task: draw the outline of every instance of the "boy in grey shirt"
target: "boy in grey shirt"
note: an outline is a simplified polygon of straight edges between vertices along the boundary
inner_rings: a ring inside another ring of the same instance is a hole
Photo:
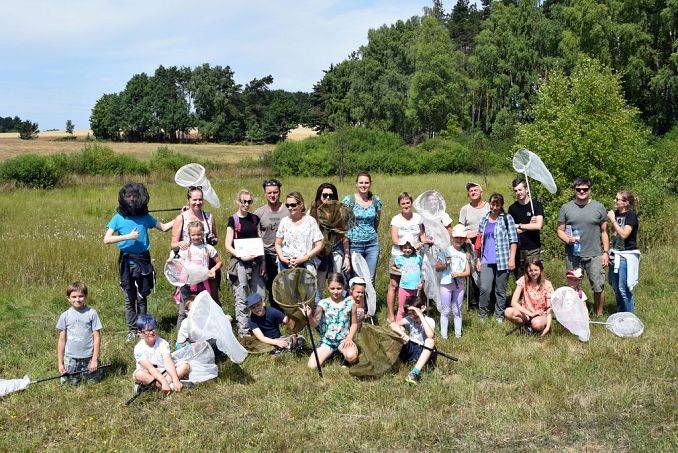
[[[88,289],[82,282],[74,282],[69,285],[66,292],[67,299],[71,307],[60,315],[56,325],[59,335],[57,347],[58,368],[60,374],[65,376],[61,378],[62,384],[69,381],[73,385],[78,385],[82,376],[90,380],[98,382],[101,378],[101,372],[98,361],[100,346],[100,331],[102,326],[96,310],[86,305]],[[70,376],[65,375],[78,373]]]

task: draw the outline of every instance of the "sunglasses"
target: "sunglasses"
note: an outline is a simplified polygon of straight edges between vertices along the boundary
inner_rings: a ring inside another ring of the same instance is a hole
[[[334,195],[331,193],[322,193],[321,196],[322,199],[329,199]]]
[[[285,203],[285,207],[289,209],[290,208],[296,208],[298,205],[298,203]]]
[[[253,200],[249,199],[251,200],[240,200],[240,202],[241,204],[250,205],[253,203]]]
[[[145,335],[149,335],[153,334],[153,335],[157,334],[157,333],[156,329],[153,329],[149,330],[142,330],[141,333]]]
[[[264,188],[270,186],[281,187],[281,182],[276,179],[268,179],[270,180],[265,180],[263,184]]]
[[[196,186],[189,186],[188,189],[189,191],[198,190],[202,190],[203,187],[200,185]]]
[[[575,188],[575,192],[576,191],[580,193],[585,193],[590,191],[590,188],[588,187],[584,187],[586,188]]]

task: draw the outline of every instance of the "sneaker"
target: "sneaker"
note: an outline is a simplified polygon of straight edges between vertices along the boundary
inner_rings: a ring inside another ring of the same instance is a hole
[[[126,342],[128,343],[133,341],[137,339],[137,332],[133,331],[129,331],[126,337]]]
[[[306,347],[306,340],[303,336],[297,335],[295,349],[299,351],[303,351]]]
[[[133,394],[135,395],[141,392],[141,388],[140,384],[135,383],[133,387]]]
[[[414,385],[418,384],[421,379],[421,378],[420,374],[415,373],[411,371],[408,375],[406,379],[406,382],[410,384],[414,384]]]

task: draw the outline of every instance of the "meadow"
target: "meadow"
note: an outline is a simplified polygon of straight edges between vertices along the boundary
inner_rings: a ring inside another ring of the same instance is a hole
[[[510,326],[479,322],[474,313],[464,314],[464,337],[437,342],[440,349],[461,357],[457,364],[440,358],[436,369],[426,371],[419,386],[406,385],[407,366],[376,380],[356,380],[336,361],[326,366],[324,381],[305,367],[306,359],[284,356],[251,356],[240,366],[222,362],[219,378],[166,399],[155,393],[145,393],[129,408],[122,404],[132,394],[133,344],[125,343],[123,300],[116,273],[117,247],[102,244],[105,226],[115,209],[122,178],[100,178],[49,191],[17,189],[1,193],[0,266],[0,378],[16,378],[27,374],[33,378],[56,374],[56,319],[68,306],[63,292],[69,281],[82,280],[90,286],[90,304],[97,309],[103,322],[102,361],[114,364],[102,383],[71,388],[51,381],[0,399],[0,451],[11,450],[258,450],[501,450],[675,451],[678,446],[676,423],[677,412],[676,309],[678,252],[670,243],[645,251],[637,294],[637,314],[647,326],[644,335],[636,339],[619,339],[600,326],[592,326],[591,340],[584,344],[557,324],[545,339],[505,334]],[[453,219],[466,201],[463,185],[470,179],[484,184],[486,195],[496,190],[508,195],[511,174],[492,176],[433,174],[406,176],[374,175],[373,189],[385,202],[380,238],[382,251],[378,270],[379,318],[384,323],[388,252],[388,220],[397,213],[396,198],[402,189],[414,194],[433,188],[443,193]],[[225,218],[235,210],[232,198],[241,186],[254,190],[256,207],[263,203],[261,177],[219,172],[210,179],[223,203],[217,214],[221,251],[225,234]],[[169,284],[159,275],[156,292],[150,295],[149,311],[160,319],[161,336],[173,342],[176,313]],[[182,205],[185,193],[166,175],[138,179],[148,183],[152,210]],[[310,203],[321,178],[290,178],[284,179],[283,193],[299,189]],[[170,236],[156,231],[151,233],[152,253],[157,271],[167,257]],[[564,264],[558,256],[548,259],[545,271],[556,287],[564,282]],[[338,185],[341,194],[350,193],[354,181],[329,179]],[[606,312],[614,312],[613,294],[607,286]],[[232,313],[232,297],[224,284],[225,306]],[[170,220],[173,214],[161,213],[160,220]],[[668,207],[678,207],[674,198]]]

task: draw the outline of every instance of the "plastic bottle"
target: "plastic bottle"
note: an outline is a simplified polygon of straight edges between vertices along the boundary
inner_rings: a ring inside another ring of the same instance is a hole
[[[580,233],[579,229],[573,227],[572,232],[572,236],[574,237],[575,241],[573,245],[573,256],[580,256],[581,247],[580,238]]]

